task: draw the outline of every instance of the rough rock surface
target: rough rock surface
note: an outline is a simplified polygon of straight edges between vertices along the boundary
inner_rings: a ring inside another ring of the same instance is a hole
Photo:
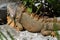
[[[57,38],[55,37],[48,36],[44,36],[40,33],[33,33],[26,31],[17,31],[14,29],[10,27],[8,26],[10,25],[0,25],[0,28],[2,29],[0,29],[5,35],[8,39],[8,40],[12,40],[11,39],[7,33],[6,32],[7,29],[15,39],[16,40],[57,40]],[[5,38],[4,40],[6,40]]]

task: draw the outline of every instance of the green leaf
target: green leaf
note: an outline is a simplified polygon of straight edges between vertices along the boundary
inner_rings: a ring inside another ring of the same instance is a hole
[[[40,4],[38,8],[37,6],[37,9],[35,13],[38,13],[39,9],[42,9],[40,8],[44,5],[42,4]]]
[[[0,31],[0,34],[7,40],[8,40],[6,36]]]
[[[10,36],[11,40],[15,40],[11,34],[9,34],[11,33],[7,31],[7,34]]]
[[[55,33],[56,31],[56,36],[58,40],[60,40],[60,36],[58,32],[56,30]]]
[[[30,14],[32,12],[32,8],[29,8],[28,6],[27,10]]]
[[[1,33],[0,34],[0,39],[3,40]]]
[[[55,31],[59,30],[58,29],[57,26],[59,26],[54,22],[53,26]]]
[[[60,36],[58,32],[57,33],[58,28],[57,28],[58,26],[55,21],[53,25],[53,26],[56,33],[56,36],[58,40],[60,40]]]
[[[57,3],[57,0],[47,0],[48,3],[53,4]]]

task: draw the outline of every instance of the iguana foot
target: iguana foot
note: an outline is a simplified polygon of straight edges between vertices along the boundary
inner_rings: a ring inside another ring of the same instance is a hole
[[[52,31],[51,34],[52,37],[55,37],[56,35],[54,31]]]
[[[51,31],[45,30],[41,30],[41,34],[44,36],[47,36],[51,34]]]
[[[42,29],[41,32],[42,35],[45,36],[51,35],[53,37],[57,36],[56,35],[54,31],[53,31]]]

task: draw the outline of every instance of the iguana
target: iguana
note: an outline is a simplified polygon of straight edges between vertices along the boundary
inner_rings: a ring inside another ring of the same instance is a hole
[[[54,31],[54,25],[53,24],[56,23],[56,25],[58,25],[56,28],[59,30],[60,30],[60,19],[55,17],[55,18],[48,18],[48,17],[39,17],[37,15],[35,15],[33,13],[31,14],[30,13],[26,12],[26,8],[23,5],[8,4],[8,6],[7,6],[7,12],[8,12],[8,15],[7,15],[7,21],[9,22],[7,24],[8,24],[14,27],[14,28],[16,28],[17,30],[22,30],[25,29],[31,32],[41,32],[43,35],[49,35],[49,34],[55,35],[53,31]],[[12,23],[10,23],[12,21]],[[15,19],[14,19],[15,16]],[[11,14],[13,14],[11,15]],[[14,5],[15,5],[15,6]],[[9,15],[10,14],[10,15]],[[12,24],[12,25],[11,24]],[[15,25],[15,26],[14,26]]]

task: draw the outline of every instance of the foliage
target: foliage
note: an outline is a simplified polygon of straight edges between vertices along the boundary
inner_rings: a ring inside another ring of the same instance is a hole
[[[44,0],[44,3],[43,0],[22,0],[22,2],[27,8],[32,9],[30,12],[33,12],[37,14],[42,14],[40,12],[42,12],[43,15],[45,15],[45,14],[47,15],[50,16],[50,17],[53,16],[54,17],[54,16],[60,16],[60,1],[59,0]],[[35,4],[40,3],[39,5],[35,6]],[[40,8],[37,7],[41,6]],[[42,5],[42,6],[41,5]]]
[[[27,10],[30,14],[32,12],[32,8],[29,8],[28,6]]]
[[[7,34],[10,36],[11,40],[15,40],[12,35],[11,35],[9,31],[7,31]]]
[[[6,36],[0,31],[0,34],[1,35],[4,36],[2,37],[0,36],[1,37],[2,40],[3,38],[4,37],[6,40],[8,40]]]
[[[3,34],[1,30],[0,33],[0,39],[3,40],[5,38],[7,40],[8,40],[6,36],[5,37],[4,32]],[[10,36],[11,40],[15,40],[11,34],[9,34],[11,33],[7,31],[7,34]]]
[[[58,15],[56,16],[60,16],[60,1],[58,0],[47,0],[47,1],[51,7],[54,11],[55,16],[57,13]]]
[[[60,40],[60,36],[58,32],[56,31],[55,30],[57,38],[59,40]]]
[[[32,12],[32,6],[34,5],[34,1],[32,0],[22,0],[22,3],[27,7],[27,11],[30,12]]]
[[[0,39],[3,40],[1,33],[0,34]]]
[[[60,40],[60,36],[58,32],[57,33],[58,28],[56,27],[58,26],[55,21],[53,25],[56,35],[57,39]]]
[[[39,1],[37,0],[22,0],[22,3],[26,6],[28,11],[33,12],[36,12],[38,8],[36,7],[35,6],[35,2]],[[34,10],[35,10],[36,11],[34,11]]]

